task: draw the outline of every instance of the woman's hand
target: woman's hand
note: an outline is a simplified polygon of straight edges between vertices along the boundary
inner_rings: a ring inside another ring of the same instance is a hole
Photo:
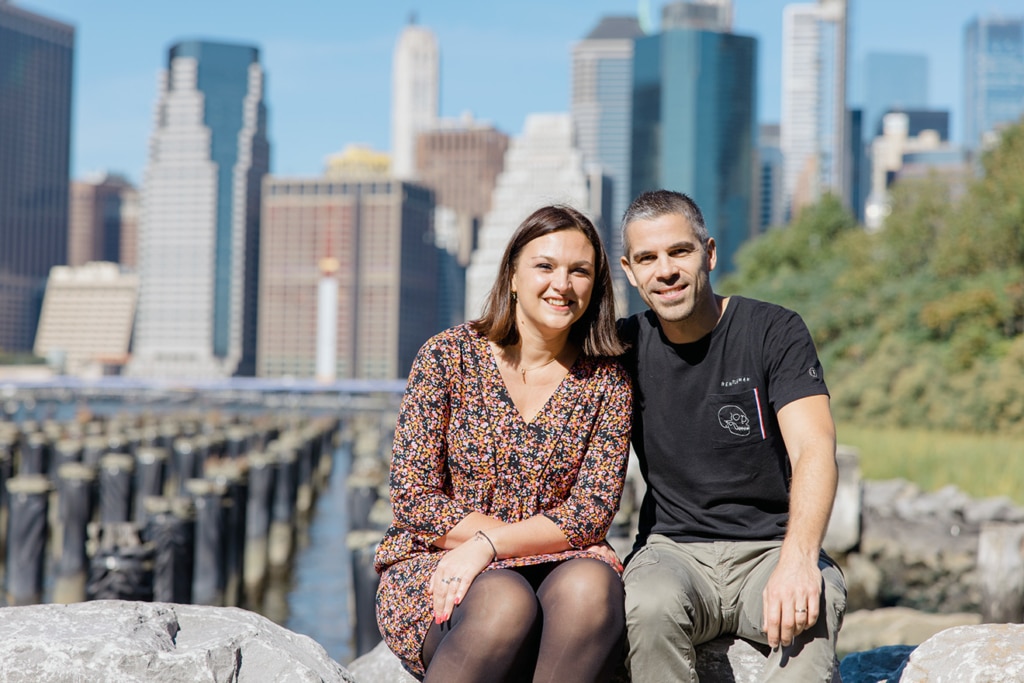
[[[615,551],[606,540],[601,542],[581,549],[586,552],[595,554],[601,557],[607,561],[621,573],[624,569],[620,559]]]
[[[435,623],[440,624],[448,620],[456,606],[460,604],[476,577],[490,564],[494,556],[492,546],[484,539],[477,536],[448,551],[439,563],[428,585],[428,593],[433,597]]]

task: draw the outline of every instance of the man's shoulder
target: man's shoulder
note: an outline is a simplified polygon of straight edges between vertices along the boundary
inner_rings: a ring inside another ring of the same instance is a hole
[[[642,312],[633,314],[627,317],[621,318],[617,321],[618,332],[621,339],[628,344],[635,343],[644,329],[652,329],[657,326],[653,319],[653,312],[649,309]]]
[[[739,295],[731,295],[729,305],[734,311],[734,317],[746,322],[760,322],[765,324],[792,319],[802,320],[800,314],[791,308],[769,301],[751,298]]]

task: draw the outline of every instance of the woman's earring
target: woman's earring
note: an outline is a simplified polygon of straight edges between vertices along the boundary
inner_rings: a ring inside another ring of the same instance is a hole
[[[517,293],[514,289],[511,293],[511,300],[512,304],[516,304],[517,300]]]

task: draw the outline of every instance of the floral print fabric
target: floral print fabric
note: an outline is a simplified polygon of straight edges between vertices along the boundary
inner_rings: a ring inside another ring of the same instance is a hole
[[[422,677],[421,647],[432,618],[432,604],[425,589],[444,551],[432,546],[431,541],[447,533],[473,510],[513,523],[542,513],[558,526],[574,549],[603,541],[617,510],[627,466],[632,398],[629,377],[615,360],[580,356],[538,414],[527,424],[512,402],[486,338],[464,324],[437,335],[424,345],[413,364],[397,423],[392,457],[390,491],[394,521],[376,550],[375,568],[382,575],[377,596],[377,621],[385,641],[412,673]],[[512,558],[491,563],[488,569],[556,562],[586,554],[579,549],[559,553]]]

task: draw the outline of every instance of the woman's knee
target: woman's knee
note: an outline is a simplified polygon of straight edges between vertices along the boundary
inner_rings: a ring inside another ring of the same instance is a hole
[[[542,583],[538,591],[538,596],[543,603],[555,600],[564,600],[586,604],[601,596],[610,595],[622,597],[623,593],[621,580],[618,574],[608,565],[602,561],[591,558],[578,558],[564,562],[553,569]]]
[[[536,595],[532,587],[524,578],[514,571],[498,569],[482,573],[476,578],[462,603],[455,611],[460,621],[467,620],[472,622],[471,628],[480,634],[500,638],[510,636],[514,639],[531,630],[539,614],[539,607]]]

